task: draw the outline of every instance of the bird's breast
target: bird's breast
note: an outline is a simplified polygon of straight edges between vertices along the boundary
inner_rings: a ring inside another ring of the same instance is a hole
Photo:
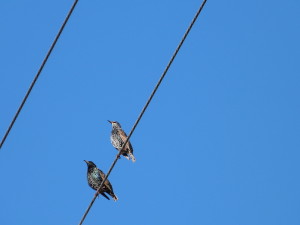
[[[96,172],[92,172],[91,175],[92,178],[96,180],[101,180],[100,174]]]

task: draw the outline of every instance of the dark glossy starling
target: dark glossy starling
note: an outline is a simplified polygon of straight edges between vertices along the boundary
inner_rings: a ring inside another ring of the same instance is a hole
[[[87,164],[88,168],[87,175],[88,183],[91,188],[97,191],[99,187],[105,176],[105,175],[101,170],[97,168],[95,164],[91,161],[84,160]],[[106,179],[103,186],[99,192],[99,193],[109,200],[110,200],[108,196],[105,193],[109,194],[113,199],[115,201],[119,200],[118,199],[118,197],[114,194],[112,186],[108,179]]]
[[[119,151],[120,151],[127,138],[127,137],[126,133],[122,130],[121,125],[116,121],[109,121],[108,119],[108,122],[112,124],[112,129],[110,139],[113,146]],[[129,160],[131,159],[134,163],[136,160],[133,154],[133,149],[131,144],[130,141],[128,141],[122,153],[122,155],[128,159]]]

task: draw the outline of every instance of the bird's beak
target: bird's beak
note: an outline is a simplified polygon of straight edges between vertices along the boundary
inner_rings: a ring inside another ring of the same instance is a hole
[[[108,120],[109,123],[112,123],[112,121]]]
[[[84,160],[88,165],[89,161],[85,160]]]

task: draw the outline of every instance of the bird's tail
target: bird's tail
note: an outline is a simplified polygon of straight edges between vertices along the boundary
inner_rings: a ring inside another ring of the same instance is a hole
[[[129,155],[133,163],[134,161],[135,163],[136,159],[132,153],[130,151]]]
[[[115,202],[116,200],[117,202],[118,198],[114,193],[112,197]]]
[[[104,192],[100,194],[106,198],[106,199],[110,200],[108,196],[107,196]]]
[[[123,155],[126,159],[130,160],[130,157],[128,155],[124,155],[123,153]]]

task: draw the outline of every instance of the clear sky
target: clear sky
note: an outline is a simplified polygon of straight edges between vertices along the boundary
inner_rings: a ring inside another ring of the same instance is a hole
[[[123,158],[119,160],[109,179],[119,200],[115,202],[101,197],[97,199],[84,224],[179,225],[300,225],[300,138],[300,62],[300,0],[208,1],[204,9],[161,86],[132,137],[132,143],[137,161],[133,163]],[[148,97],[186,29],[201,3],[197,0],[107,1],[90,1],[80,0],[65,30],[0,153],[0,225],[49,225],[58,224],[77,225],[95,192],[87,185],[85,160],[91,160],[106,173],[117,152],[110,143],[109,138],[111,127],[107,120],[118,120],[128,134]],[[0,133],[2,137],[53,40],[73,1],[69,0],[40,1],[0,0],[0,7],[0,104]]]

